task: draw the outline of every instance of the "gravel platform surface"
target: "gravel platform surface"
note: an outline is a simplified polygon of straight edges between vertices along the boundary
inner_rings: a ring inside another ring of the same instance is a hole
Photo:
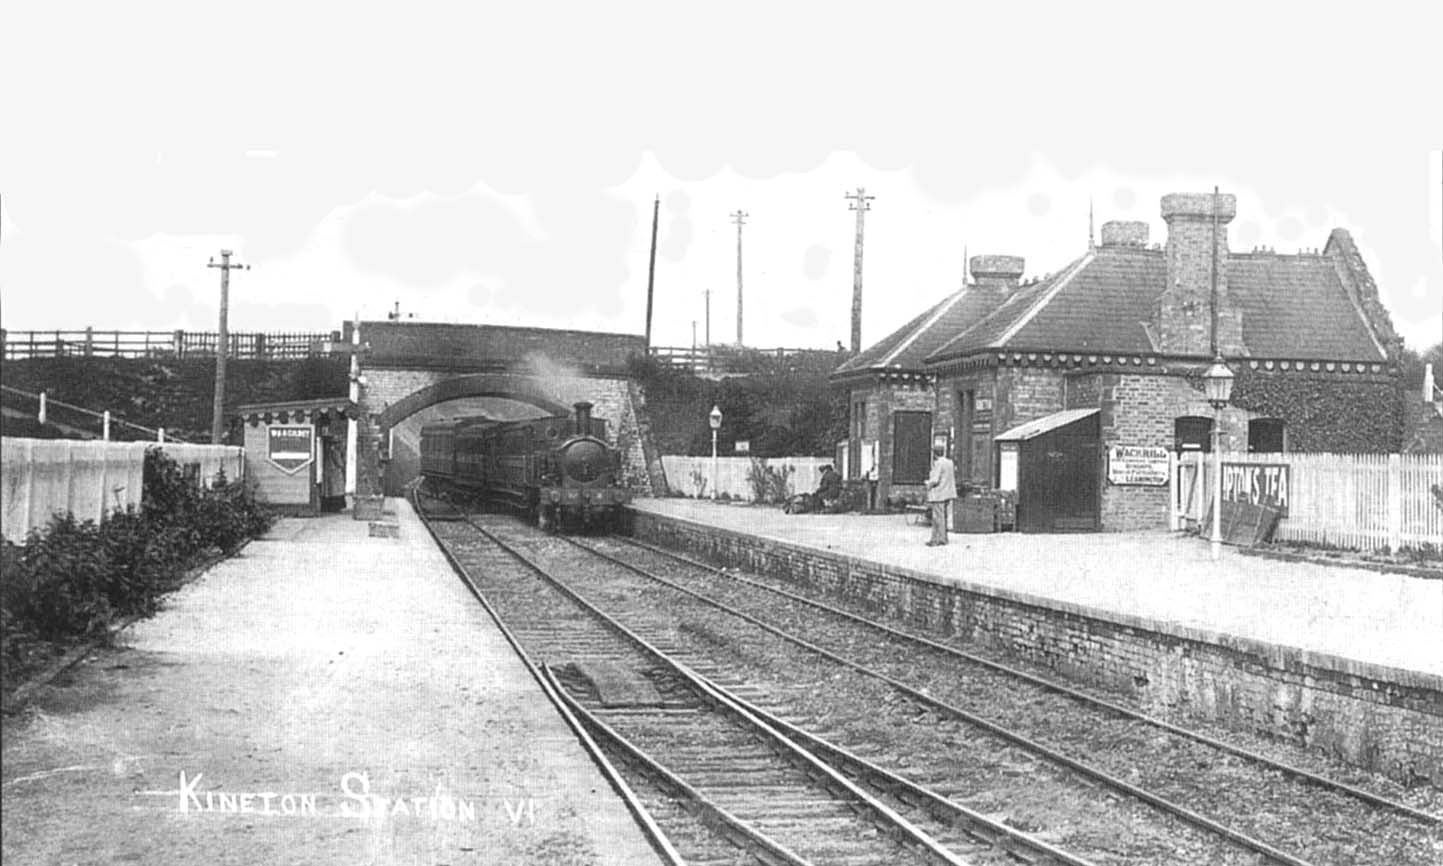
[[[642,864],[659,862],[630,816],[490,620],[453,575],[406,503],[388,500],[386,522],[398,525],[397,537],[371,537],[368,525],[345,515],[283,520],[265,537],[169,598],[162,613],[123,632],[117,647],[99,652],[36,694],[28,707],[3,722],[3,860],[7,865],[116,863],[357,864]]]

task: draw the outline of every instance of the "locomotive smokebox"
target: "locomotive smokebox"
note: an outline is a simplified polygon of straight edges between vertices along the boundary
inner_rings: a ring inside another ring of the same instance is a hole
[[[578,435],[589,435],[591,431],[591,415],[592,403],[585,401],[574,403],[576,428]]]

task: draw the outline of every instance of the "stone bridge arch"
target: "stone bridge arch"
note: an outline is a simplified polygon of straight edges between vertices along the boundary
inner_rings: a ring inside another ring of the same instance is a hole
[[[536,415],[571,413],[574,402],[591,401],[595,417],[609,420],[608,435],[623,452],[623,482],[637,491],[665,494],[665,480],[645,416],[644,401],[630,374],[630,359],[646,354],[645,338],[636,335],[504,326],[400,321],[366,321],[347,324],[342,341],[356,347],[355,371],[361,417],[357,422],[355,489],[358,496],[395,495],[419,467],[419,423],[445,412],[426,412],[430,407],[462,398],[499,398],[509,402],[496,404],[497,416],[522,417],[522,403],[537,407]],[[415,466],[403,468],[390,452],[403,448]]]
[[[445,378],[410,393],[393,403],[388,404],[376,419],[382,431],[388,431],[397,424],[424,408],[451,400],[472,397],[495,397],[515,400],[535,406],[546,414],[567,414],[573,410],[561,401],[558,396],[534,377],[515,374],[482,373]]]

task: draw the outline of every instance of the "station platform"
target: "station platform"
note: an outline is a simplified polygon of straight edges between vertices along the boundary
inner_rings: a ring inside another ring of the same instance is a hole
[[[660,862],[631,816],[484,610],[467,593],[404,500],[386,500],[387,537],[372,537],[371,526],[346,514],[287,520],[166,600],[164,611],[123,631],[117,649],[100,651],[53,686],[39,689],[21,717],[6,719],[3,752],[3,860],[7,865],[76,863],[535,864],[643,864]]]
[[[1212,561],[1206,541],[1167,532],[1050,534],[952,534],[946,547],[926,547],[931,527],[916,524],[910,515],[812,514],[787,516],[777,507],[673,498],[635,500],[636,510],[897,567],[934,578],[985,587],[1024,601],[1115,619],[1176,627],[1191,635],[1240,638],[1374,666],[1443,677],[1443,580],[1354,568],[1259,558],[1225,545],[1219,561]]]

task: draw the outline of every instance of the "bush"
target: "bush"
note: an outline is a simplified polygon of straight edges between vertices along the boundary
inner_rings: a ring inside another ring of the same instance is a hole
[[[246,540],[264,533],[275,519],[242,484],[230,482],[220,473],[208,489],[200,489],[193,478],[160,449],[149,449],[145,455],[143,504],[110,514],[99,522],[77,520],[72,514],[56,515],[44,528],[30,531],[23,545],[4,544],[3,578],[0,582],[0,625],[4,625],[2,658],[7,672],[23,659],[33,641],[59,642],[107,633],[116,617],[154,613],[161,595],[177,587],[186,572],[217,547],[225,556],[234,553]]]
[[[768,465],[765,459],[752,457],[748,468],[747,479],[752,490],[753,501],[760,504],[772,504],[785,502],[790,493],[791,479],[795,467],[789,465],[779,468]]]

